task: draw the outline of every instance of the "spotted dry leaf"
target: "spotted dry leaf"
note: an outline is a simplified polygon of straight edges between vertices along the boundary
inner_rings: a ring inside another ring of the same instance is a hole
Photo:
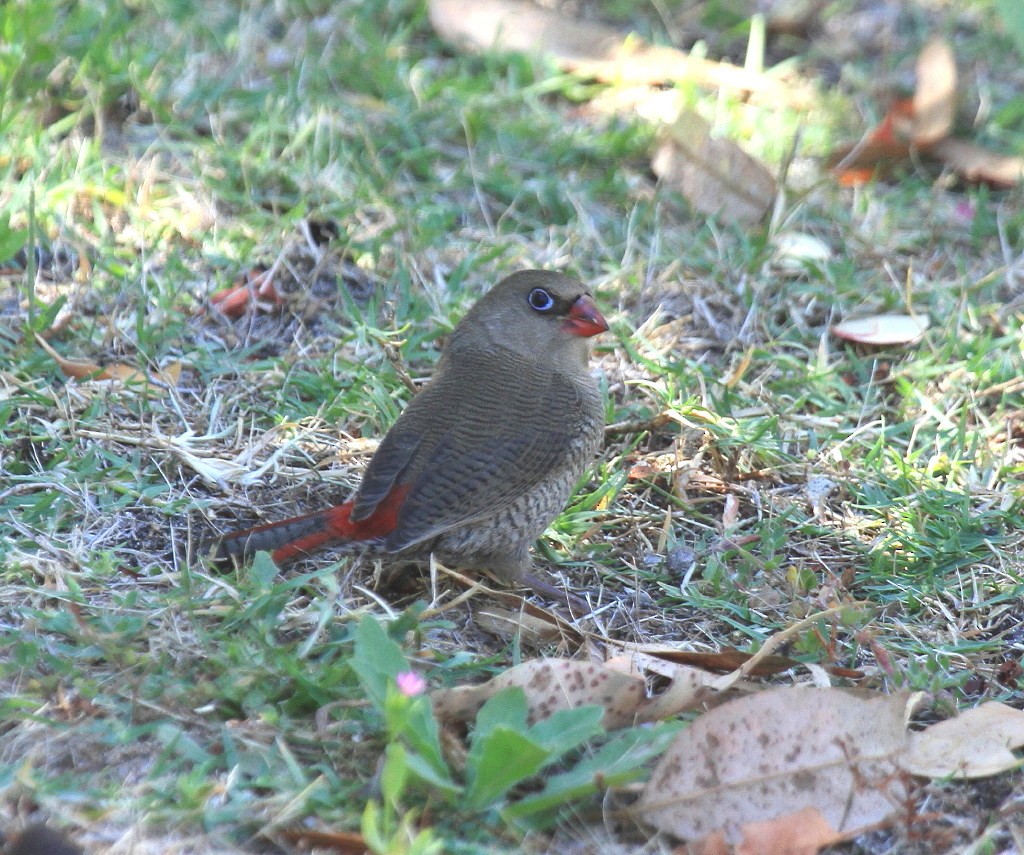
[[[685,664],[671,662],[656,654],[652,655],[636,650],[627,651],[608,660],[606,667],[644,678],[648,675],[656,675],[669,681],[657,691],[641,699],[631,714],[631,720],[622,722],[622,727],[630,724],[664,720],[684,712],[696,709],[720,700],[725,695],[712,687],[718,677],[709,670]],[[748,688],[745,684],[734,688]]]
[[[869,696],[840,689],[779,688],[727,702],[702,716],[680,734],[658,764],[637,805],[642,818],[659,829],[692,841],[719,830],[731,844],[743,839],[745,824],[769,821],[804,808],[814,808],[836,830],[847,831],[876,823],[890,814],[906,793],[896,760],[907,744],[906,720],[918,695]]]
[[[480,707],[493,695],[510,686],[521,687],[526,696],[530,723],[547,718],[558,710],[571,709],[590,704],[597,704],[606,709],[602,724],[608,729],[626,726],[635,722],[636,711],[646,697],[645,681],[639,677],[598,664],[553,658],[545,658],[530,661],[514,667],[484,684],[436,691],[431,696],[435,713],[441,719],[467,720],[475,716]]]

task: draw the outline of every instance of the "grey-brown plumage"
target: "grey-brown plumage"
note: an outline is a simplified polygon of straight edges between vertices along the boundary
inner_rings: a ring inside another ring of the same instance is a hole
[[[490,571],[509,582],[521,578],[530,566],[529,547],[561,509],[600,446],[603,432],[603,406],[597,385],[589,373],[590,337],[608,328],[582,284],[566,275],[531,269],[502,280],[473,306],[451,334],[431,382],[416,396],[386,435],[370,463],[354,499],[324,511],[226,536],[220,543],[220,555],[238,555],[273,548],[275,561],[288,560],[334,540],[370,542],[381,551],[401,558],[425,556],[431,552],[449,566]]]
[[[0,850],[11,855],[83,855],[83,850],[67,838],[62,833],[43,824],[35,824],[27,828],[20,833],[12,836],[5,849],[2,844],[2,837],[0,837]]]

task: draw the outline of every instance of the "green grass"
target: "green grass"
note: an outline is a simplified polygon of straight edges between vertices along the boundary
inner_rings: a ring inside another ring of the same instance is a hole
[[[521,266],[558,266],[590,283],[613,323],[595,358],[611,422],[670,420],[610,436],[594,472],[537,548],[539,563],[601,610],[599,629],[617,638],[702,648],[751,647],[822,606],[849,604],[841,621],[796,638],[790,655],[862,669],[869,689],[928,689],[941,710],[1021,697],[997,677],[1001,663],[1021,657],[1023,362],[1019,249],[1024,223],[1019,192],[966,187],[923,166],[854,191],[836,188],[816,163],[839,140],[856,138],[885,108],[865,92],[875,70],[906,71],[929,29],[920,9],[908,13],[880,66],[871,52],[842,62],[841,82],[805,113],[687,87],[685,100],[775,170],[799,140],[790,191],[772,229],[742,232],[698,216],[677,196],[655,189],[648,166],[657,131],[640,119],[587,115],[588,100],[606,88],[556,72],[536,57],[457,55],[437,40],[418,2],[196,4],[183,0],[137,4],[32,0],[0,7],[0,722],[0,829],[37,812],[101,847],[130,834],[163,851],[263,851],[298,827],[358,830],[368,801],[379,805],[387,726],[353,667],[357,621],[374,614],[434,687],[470,684],[552,649],[487,631],[473,620],[474,603],[431,613],[460,593],[411,573],[377,589],[374,564],[328,554],[279,574],[264,564],[219,574],[189,554],[207,534],[341,500],[357,482],[372,438],[381,436],[411,396],[393,361],[418,380],[429,376],[443,337],[486,286]],[[497,801],[471,809],[402,787],[391,828],[427,829],[447,852],[553,850],[613,832],[628,845],[645,837],[634,828],[605,829],[597,797],[565,802],[543,831],[523,831]],[[1020,70],[990,58],[1011,51],[986,2],[944,16],[963,63],[986,71],[963,82],[967,98],[987,100],[971,133],[1006,152],[1024,151]],[[826,331],[840,317],[911,308],[934,322],[919,345],[875,351],[842,344]],[[34,339],[39,332],[66,358],[156,368],[181,363],[182,381],[168,390],[68,380]],[[224,320],[207,300],[260,265],[272,269],[284,310]],[[714,55],[742,56],[747,11],[715,2],[692,24]],[[809,232],[832,247],[833,259],[796,274],[773,255],[779,231]],[[940,810],[968,812],[978,833],[1006,849],[1009,832],[970,805],[969,787],[935,787]],[[664,41],[673,33],[654,6],[601,3],[603,15]],[[823,40],[798,43],[809,75],[835,61]],[[554,767],[570,773],[601,748],[596,738]],[[310,242],[307,223],[333,225],[330,243]],[[830,484],[817,504],[806,493],[812,479]],[[1019,774],[991,786],[1020,794]],[[868,839],[841,851],[874,852]]]

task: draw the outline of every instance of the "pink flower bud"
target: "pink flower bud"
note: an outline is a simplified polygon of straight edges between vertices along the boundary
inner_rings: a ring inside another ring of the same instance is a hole
[[[426,688],[426,680],[422,675],[414,671],[399,672],[396,676],[396,682],[399,692],[408,697],[414,697],[423,693]]]

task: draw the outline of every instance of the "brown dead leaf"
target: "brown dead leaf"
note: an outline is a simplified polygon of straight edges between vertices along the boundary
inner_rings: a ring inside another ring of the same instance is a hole
[[[209,303],[223,315],[232,319],[237,319],[250,309],[267,312],[279,308],[285,303],[274,285],[271,271],[261,267],[255,267],[242,278],[230,287],[211,295]]]
[[[778,688],[727,702],[705,714],[679,735],[658,764],[637,805],[644,821],[684,839],[699,838],[720,829],[733,844],[743,839],[745,824],[775,819],[803,808],[814,808],[834,827],[842,831],[874,824],[888,816],[906,793],[898,773],[897,758],[907,743],[906,720],[919,695],[871,696],[839,689]]]
[[[916,86],[913,98],[913,124],[911,138],[913,144],[919,147],[926,147],[947,137],[952,129],[955,116],[957,85],[957,74],[955,58],[951,47],[944,39],[936,38],[928,42],[918,56],[916,70]]]
[[[843,186],[856,186],[872,179],[894,165],[908,160],[913,147],[925,148],[947,136],[952,127],[955,111],[956,87],[956,67],[952,51],[944,41],[936,39],[928,43],[917,58],[917,84],[913,98],[896,100],[890,106],[882,120],[857,144],[843,146],[835,150],[829,159],[829,165]]]
[[[1024,676],[1024,669],[1019,661],[1015,659],[1008,659],[1000,664],[996,671],[996,679],[999,683],[1012,691],[1018,691],[1021,677]]]
[[[734,492],[728,492],[725,497],[722,514],[721,526],[723,531],[727,531],[734,528],[739,521],[739,514],[740,506],[739,501]]]
[[[42,337],[37,335],[37,342],[57,364],[63,374],[68,377],[80,380],[112,380],[146,382],[146,375],[136,368],[122,364],[116,364],[104,366],[92,362],[66,359],[58,354]]]
[[[67,359],[55,351],[43,337],[37,334],[36,339],[41,348],[55,361],[63,374],[67,377],[85,381],[117,381],[124,384],[160,385],[174,387],[179,383],[182,367],[180,363],[175,362],[152,374],[146,372],[136,367],[121,363],[112,363],[104,366],[93,362]]]
[[[727,647],[719,651],[688,651],[654,645],[628,645],[626,649],[677,664],[690,666],[710,672],[722,674],[734,671],[742,667],[754,654]],[[756,666],[748,672],[748,676],[761,677],[772,676],[806,664],[786,656],[770,655],[760,659]],[[850,679],[858,679],[863,677],[863,672],[853,669],[841,668],[837,666],[823,666],[826,671],[834,676]]]
[[[661,474],[660,470],[649,460],[641,460],[631,466],[626,477],[630,480],[653,480],[657,475]]]
[[[307,849],[314,847],[318,850],[324,850],[340,853],[344,855],[364,855],[370,851],[363,836],[356,832],[332,831],[326,831],[297,828],[295,829],[282,829],[274,833],[298,848]]]
[[[970,141],[956,138],[948,138],[938,142],[929,148],[928,154],[943,163],[968,182],[985,184],[998,189],[1011,188],[1021,183],[1024,178],[1024,157],[1000,154]]]
[[[824,847],[840,841],[844,836],[837,832],[815,808],[805,808],[796,812],[770,820],[745,824],[741,830],[743,837],[736,847],[734,855],[815,855]]]
[[[908,159],[911,151],[910,138],[913,122],[913,102],[908,98],[893,103],[880,123],[857,144],[840,146],[828,157],[828,166],[836,174],[838,182],[843,186],[857,186],[873,179],[877,175]]]
[[[530,722],[545,719],[558,710],[575,708],[589,704],[597,704],[605,708],[604,727],[612,729],[633,724],[636,719],[636,711],[647,696],[644,679],[598,664],[551,658],[526,661],[483,684],[435,691],[431,696],[435,714],[441,719],[467,720],[473,717],[482,705],[496,693],[511,686],[521,687],[526,695]]]
[[[637,651],[674,663],[687,665],[716,673],[727,673],[737,669],[751,658],[751,654],[732,648],[726,648],[721,651],[688,651],[656,647],[645,645]],[[795,660],[779,656],[768,656],[751,672],[751,676],[768,676],[781,673],[799,664]]]
[[[183,368],[183,364],[179,361],[175,360],[162,367],[157,371],[156,376],[159,381],[169,386],[177,387],[180,381]]]
[[[924,730],[911,735],[909,749],[900,760],[900,766],[911,774],[927,777],[951,777],[965,779],[987,777],[1020,767],[1021,761],[1012,751],[1024,747],[1024,712],[997,702],[991,702],[965,711],[958,716],[932,725]]]
[[[744,225],[754,225],[762,221],[774,202],[777,187],[775,180],[762,163],[745,152],[732,140],[711,137],[709,125],[693,111],[687,111],[669,128],[652,161],[652,169],[664,184],[679,191],[702,214],[717,215]]]

